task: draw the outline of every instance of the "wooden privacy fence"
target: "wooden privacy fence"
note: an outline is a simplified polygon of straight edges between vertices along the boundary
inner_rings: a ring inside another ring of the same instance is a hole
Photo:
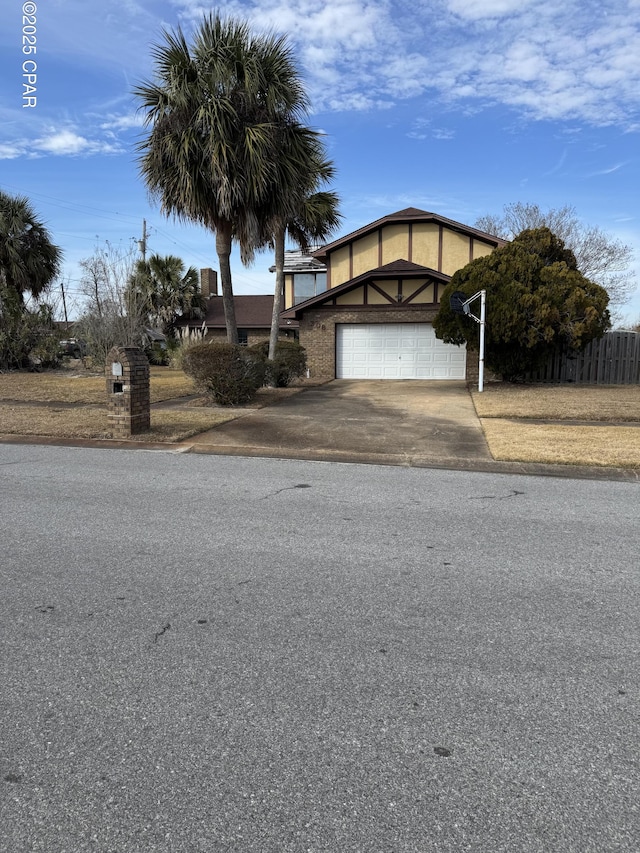
[[[527,375],[528,381],[541,382],[573,382],[579,384],[640,384],[640,334],[635,332],[614,331],[606,333],[601,339],[592,341],[582,352],[556,352],[542,368]]]

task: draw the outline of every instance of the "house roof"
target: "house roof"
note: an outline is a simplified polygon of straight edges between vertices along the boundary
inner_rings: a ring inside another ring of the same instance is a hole
[[[290,250],[286,250],[284,258],[284,273],[295,272],[323,271],[326,269],[325,265],[314,257],[313,258],[312,252],[316,251],[318,247],[309,251],[311,252],[303,253],[300,249]],[[268,268],[270,272],[275,272],[276,268],[274,264]]]
[[[448,227],[452,230],[475,237],[496,247],[504,245],[508,241],[431,212],[425,211],[411,207],[383,217],[312,252],[313,257],[326,264],[327,255],[333,251],[359,238],[375,231],[386,225],[408,222],[431,222]]]
[[[413,263],[403,259],[399,259],[377,268],[366,272],[352,279],[311,298],[304,301],[281,313],[281,319],[298,319],[307,309],[317,307],[373,279],[381,280],[402,278],[406,280],[414,278],[429,278],[446,284],[450,281],[451,277],[436,270]]]
[[[236,295],[234,299],[237,328],[250,329],[270,329],[273,309],[273,295]],[[222,296],[215,296],[208,299],[206,303],[206,314],[203,321],[186,321],[180,325],[198,326],[205,325],[210,328],[226,328]]]

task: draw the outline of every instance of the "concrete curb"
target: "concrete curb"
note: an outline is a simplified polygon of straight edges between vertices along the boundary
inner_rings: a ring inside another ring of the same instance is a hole
[[[123,439],[70,439],[42,436],[23,436],[4,434],[0,434],[0,444],[14,444],[71,447],[81,447],[97,449],[116,449],[149,450],[179,453],[189,452],[190,446],[183,443],[153,442],[136,441]]]
[[[178,443],[167,443],[109,439],[70,439],[0,434],[0,443],[13,444],[90,448],[107,450],[120,449],[146,451],[260,458],[291,459],[324,462],[394,466],[522,475],[553,477],[571,479],[640,482],[640,469],[590,466],[576,466],[535,463],[508,462],[448,457],[431,457],[426,455],[358,453],[336,450],[300,449],[234,445],[217,445],[186,441]]]
[[[446,457],[437,458],[424,455],[353,453],[342,451],[320,451],[312,448],[298,449],[221,445],[194,443],[184,451],[197,454],[309,460],[329,462],[459,470],[495,473],[556,477],[574,479],[609,480],[640,482],[640,470],[636,469],[590,466],[576,466],[512,462]]]

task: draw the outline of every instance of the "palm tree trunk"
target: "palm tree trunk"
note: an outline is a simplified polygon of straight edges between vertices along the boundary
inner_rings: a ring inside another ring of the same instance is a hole
[[[268,359],[273,361],[275,356],[275,351],[278,338],[279,328],[279,318],[284,290],[285,277],[284,272],[285,238],[285,226],[278,226],[274,234],[275,252],[275,285],[274,298],[268,355]]]
[[[233,295],[230,260],[232,240],[232,228],[231,223],[226,223],[216,230],[216,249],[219,262],[223,304],[228,343],[238,344],[238,334],[235,313],[235,307]]]

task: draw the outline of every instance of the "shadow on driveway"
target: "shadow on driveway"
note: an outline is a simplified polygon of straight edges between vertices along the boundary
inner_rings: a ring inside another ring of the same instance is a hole
[[[416,457],[426,460],[492,460],[465,381],[377,380],[335,380],[324,385],[309,388],[272,406],[251,412],[188,440],[194,452],[222,453],[363,461],[363,457],[379,462],[408,462]]]

